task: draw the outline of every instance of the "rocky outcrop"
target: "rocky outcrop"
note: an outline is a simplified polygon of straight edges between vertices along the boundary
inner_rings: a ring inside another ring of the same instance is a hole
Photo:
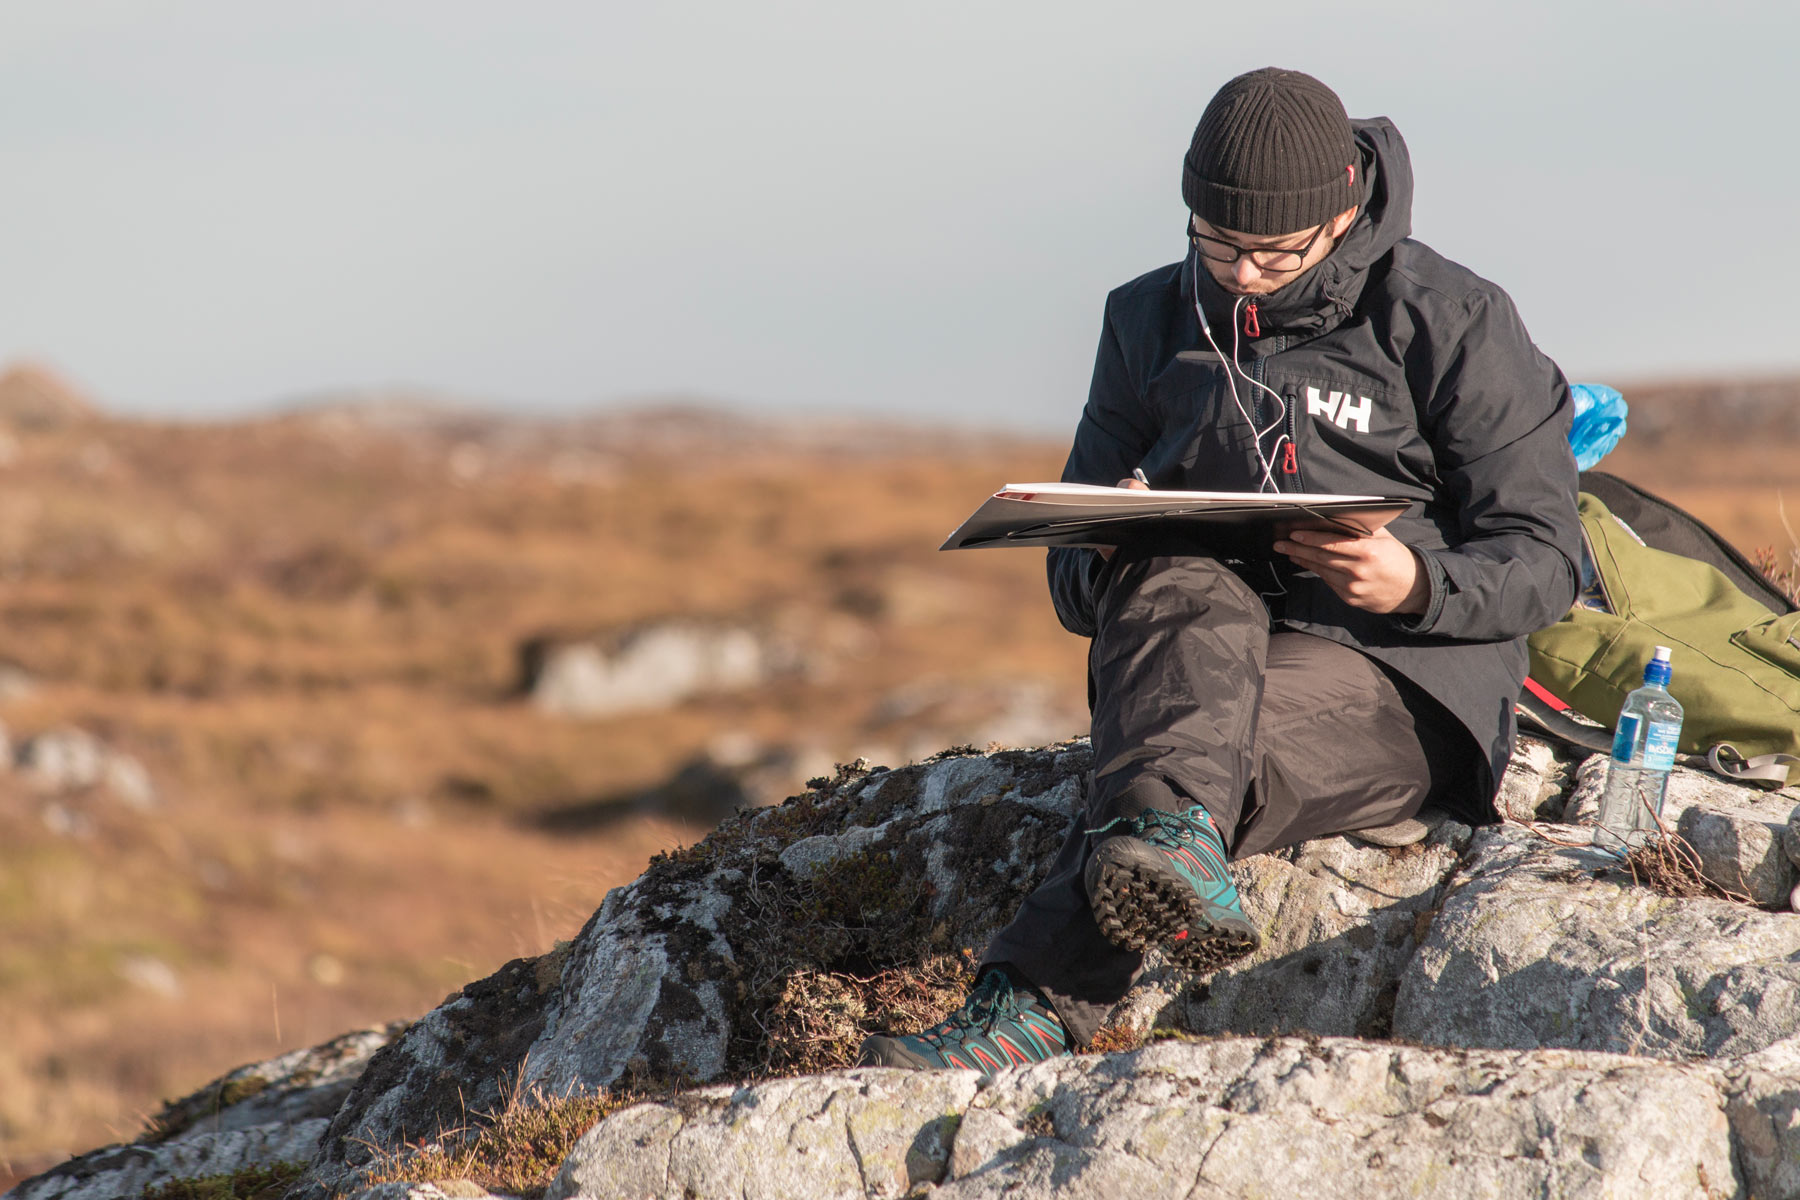
[[[896,1195],[927,1184],[949,1195],[1193,1194],[1413,1195],[1614,1194],[1624,1184],[1637,1194],[1779,1196],[1800,1190],[1800,917],[1713,894],[1664,895],[1591,846],[1578,818],[1597,787],[1595,770],[1526,739],[1503,794],[1521,823],[1474,830],[1438,815],[1404,830],[1325,838],[1233,865],[1246,907],[1267,937],[1257,954],[1202,980],[1152,959],[1103,1040],[1127,1048],[1159,1035],[1215,1038],[1045,1064],[980,1085],[973,1076],[842,1071],[865,1029],[925,1025],[957,1001],[980,949],[1042,875],[1082,798],[1092,757],[1084,742],[993,754],[951,753],[896,771],[855,764],[780,806],[737,814],[699,845],[657,859],[635,883],[613,890],[574,941],[466,987],[375,1054],[331,1118],[299,1195],[355,1194],[372,1160],[442,1136],[511,1097],[616,1087],[663,1092],[670,1099],[609,1116],[565,1165],[554,1195]],[[1726,823],[1704,866],[1716,885],[1730,862],[1785,880],[1800,834],[1800,795],[1735,788],[1683,771],[1672,786],[1669,817],[1684,829]],[[372,1196],[437,1195],[388,1183]],[[776,1076],[753,1087],[700,1085]]]
[[[1459,873],[1401,983],[1393,1022],[1396,1036],[1431,1044],[1520,1048],[1564,1047],[1679,1058],[1747,1054],[1800,1030],[1800,920],[1790,913],[1766,913],[1720,899],[1671,899],[1632,882],[1611,857],[1588,848],[1557,846],[1521,829],[1499,828],[1478,832],[1467,868]]]
[[[1800,1138],[1793,1126],[1795,1042],[1774,1057],[1698,1065],[1597,1054],[1439,1050],[1353,1041],[1232,1038],[1200,1043],[1167,1042],[1127,1054],[1060,1060],[1006,1073],[984,1087],[973,1073],[917,1074],[885,1070],[852,1071],[741,1088],[711,1088],[622,1111],[599,1124],[578,1143],[547,1195],[553,1200],[597,1200],[649,1196],[831,1197],[902,1196],[925,1184],[944,1200],[983,1197],[1320,1197],[1673,1196],[1793,1195]]]
[[[1046,869],[1081,790],[1092,757],[1083,744],[1032,751],[952,756],[898,771],[846,767],[828,785],[774,808],[737,815],[697,847],[656,861],[636,883],[612,891],[572,944],[548,957],[511,964],[425,1017],[373,1064],[332,1123],[317,1169],[318,1180],[339,1189],[379,1148],[455,1126],[498,1101],[500,1085],[513,1082],[551,1094],[618,1083],[702,1081],[781,1066],[829,1065],[829,1053],[791,1045],[771,1047],[764,1031],[793,1014],[797,993],[982,946]],[[854,1044],[834,1048],[842,1062]]]
[[[373,1055],[403,1029],[403,1025],[352,1032],[324,1044],[233,1071],[189,1096],[166,1105],[139,1142],[92,1151],[22,1183],[6,1195],[8,1200],[108,1200],[139,1195],[172,1179],[191,1179],[311,1161],[331,1117]]]

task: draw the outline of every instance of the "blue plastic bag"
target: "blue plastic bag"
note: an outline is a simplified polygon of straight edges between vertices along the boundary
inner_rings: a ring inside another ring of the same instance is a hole
[[[1628,407],[1621,393],[1603,384],[1571,384],[1575,410],[1569,438],[1579,470],[1592,469],[1614,447],[1626,432]]]

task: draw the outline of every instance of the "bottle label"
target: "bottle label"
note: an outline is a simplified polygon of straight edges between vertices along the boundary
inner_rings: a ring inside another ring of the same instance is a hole
[[[1638,714],[1622,714],[1618,719],[1612,750],[1612,761],[1625,765],[1631,765],[1636,748],[1638,731],[1642,719]]]
[[[1643,765],[1646,770],[1667,771],[1673,769],[1680,729],[1678,724],[1655,722],[1648,727],[1645,739]]]

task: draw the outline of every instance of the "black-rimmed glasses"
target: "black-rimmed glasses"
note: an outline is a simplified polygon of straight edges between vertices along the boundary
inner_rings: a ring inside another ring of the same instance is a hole
[[[1259,271],[1270,273],[1286,273],[1299,270],[1311,249],[1332,222],[1327,221],[1316,229],[1303,245],[1292,248],[1244,247],[1228,241],[1199,233],[1189,224],[1189,236],[1201,256],[1211,261],[1223,264],[1234,263],[1246,255]]]

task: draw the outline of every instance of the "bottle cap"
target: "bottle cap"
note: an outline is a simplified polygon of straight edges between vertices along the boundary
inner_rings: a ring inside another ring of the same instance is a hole
[[[1671,648],[1664,646],[1656,646],[1652,658],[1646,665],[1643,676],[1645,684],[1664,686],[1668,684],[1671,678]]]

